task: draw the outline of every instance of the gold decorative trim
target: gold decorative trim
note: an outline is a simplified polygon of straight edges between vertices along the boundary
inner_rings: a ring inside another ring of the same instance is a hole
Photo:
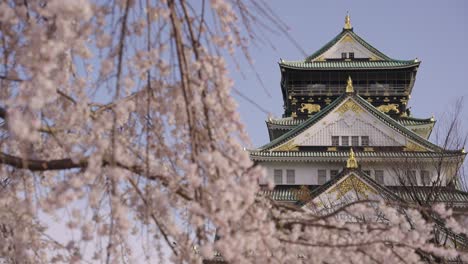
[[[313,113],[318,112],[321,110],[321,106],[317,104],[306,103],[302,103],[301,106],[302,107],[298,110],[301,111],[303,114],[307,109],[307,113],[309,114]]]
[[[296,112],[292,112],[291,115],[291,117],[296,118],[297,116]]]
[[[389,104],[385,105],[380,105],[377,109],[382,112],[387,113],[391,111],[395,111],[397,114],[401,112],[399,111],[398,107],[398,104]]]
[[[345,22],[344,29],[352,29],[352,27],[349,14],[348,12],[345,18]]]
[[[276,148],[271,151],[298,151],[298,146],[292,142],[294,141],[292,140],[288,142],[283,144]]]
[[[358,165],[356,160],[355,157],[353,149],[351,147],[350,151],[349,158],[348,157],[346,168],[350,169],[354,169],[358,168]]]
[[[326,61],[323,55],[319,57],[314,61],[316,61],[321,62]]]
[[[348,76],[346,89],[346,93],[353,93],[354,91],[353,83],[351,78],[352,77]]]
[[[302,202],[304,203],[308,202],[312,199],[311,192],[308,188],[307,186],[303,185],[299,188],[301,189],[293,189],[292,192],[295,196],[297,200]]]
[[[328,147],[327,150],[329,152],[336,152],[337,150],[337,148],[335,147]]]
[[[419,145],[412,142],[408,142],[404,148],[404,151],[421,152],[427,151],[427,149],[423,147],[422,147]]]
[[[329,191],[326,193],[330,193],[337,192],[336,197],[337,201],[338,200],[344,196],[349,192],[352,191],[357,193],[367,198],[369,193],[376,194],[378,193],[376,191],[353,174],[351,174],[345,179],[339,183]]]
[[[372,147],[364,147],[364,151],[367,152],[374,152],[374,148]]]
[[[341,115],[342,115],[346,112],[351,110],[357,114],[359,114],[363,112],[364,110],[355,102],[351,99],[349,99],[339,107],[336,111],[338,113]]]
[[[294,97],[291,101],[292,106],[293,105],[296,105],[297,101],[296,97],[295,99]]]
[[[330,98],[326,98],[324,101],[327,105],[331,103],[332,100]]]

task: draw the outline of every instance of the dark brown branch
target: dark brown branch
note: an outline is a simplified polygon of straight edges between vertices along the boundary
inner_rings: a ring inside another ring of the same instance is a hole
[[[83,159],[75,163],[72,159],[64,159],[48,160],[50,161],[44,160],[38,160],[24,159],[14,156],[3,153],[0,153],[0,164],[8,165],[16,168],[23,169],[27,169],[31,171],[61,170],[79,168],[85,168],[89,165],[87,159]]]
[[[87,158],[83,158],[76,162],[71,159],[39,160],[25,159],[0,152],[0,164],[8,165],[20,169],[26,169],[32,171],[47,171],[56,170],[79,169],[87,168],[89,163]],[[142,167],[134,165],[126,165],[120,162],[116,162],[115,166],[139,175],[143,175],[149,180],[159,180],[163,186],[168,187],[169,183],[165,176],[156,174],[150,175],[144,175],[145,171]],[[186,200],[193,200],[192,196],[181,186],[179,186],[173,191]],[[111,165],[110,161],[105,159],[101,162],[103,167]]]

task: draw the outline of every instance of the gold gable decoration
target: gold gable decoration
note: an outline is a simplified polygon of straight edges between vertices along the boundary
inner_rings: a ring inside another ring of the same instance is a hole
[[[421,146],[410,141],[409,141],[404,148],[404,151],[419,152],[423,152],[427,151],[427,149],[423,147],[421,147]]]
[[[349,42],[354,42],[353,36],[352,38],[350,35],[346,35],[345,38],[344,36],[340,42],[346,43]]]
[[[351,99],[349,99],[339,107],[339,108],[335,111],[341,115],[350,110],[356,113],[357,114],[359,114],[364,111],[363,110],[358,104]]]
[[[353,174],[351,174],[345,179],[339,183],[334,187],[327,192],[331,194],[332,193],[337,192],[336,197],[337,200],[343,197],[347,193],[351,191],[355,192],[367,198],[369,193],[376,194],[378,193],[372,188],[357,177]]]
[[[304,185],[303,185],[299,188],[301,189],[295,189],[292,191],[294,195],[297,200],[304,203],[309,202],[312,198],[311,191]]]
[[[283,144],[276,148],[271,151],[298,151],[298,146],[292,142],[294,141],[292,140],[288,142],[284,144]]]

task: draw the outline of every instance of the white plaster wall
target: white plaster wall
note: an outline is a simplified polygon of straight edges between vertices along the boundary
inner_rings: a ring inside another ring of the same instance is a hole
[[[287,186],[286,179],[286,170],[291,169],[295,170],[295,174],[296,180],[295,185],[316,185],[318,184],[317,180],[318,170],[323,169],[327,170],[327,181],[330,180],[330,170],[336,170],[341,171],[345,165],[344,163],[321,162],[313,163],[291,162],[265,162],[260,164],[266,168],[269,179],[273,182],[274,180],[274,170],[279,169],[283,170],[283,184]],[[434,164],[428,163],[422,163],[418,166],[410,165],[399,165],[395,163],[376,163],[360,163],[361,169],[363,170],[371,170],[371,178],[375,179],[375,170],[384,170],[384,184],[388,186],[401,185],[398,179],[398,175],[402,175],[406,169],[416,170],[416,176],[418,184],[422,186],[420,171],[423,170],[427,170],[433,178],[437,177],[437,169]],[[445,169],[442,169],[441,177],[445,180]]]
[[[376,57],[376,55],[370,51],[358,42],[351,37],[346,37],[349,35],[345,35],[340,41],[324,53],[323,56],[325,58],[332,58],[337,59],[341,58],[341,53],[344,52],[348,53],[349,52],[354,52],[355,54],[355,58],[367,58]]]

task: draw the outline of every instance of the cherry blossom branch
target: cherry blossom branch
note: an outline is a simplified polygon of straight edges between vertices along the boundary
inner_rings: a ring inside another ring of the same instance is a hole
[[[32,171],[49,171],[56,170],[79,169],[84,169],[88,167],[89,163],[88,158],[84,158],[77,161],[69,158],[64,159],[46,160],[42,160],[26,159],[14,156],[1,152],[0,153],[0,164],[8,165],[20,169],[26,169]],[[131,165],[126,165],[120,162],[116,162],[115,166],[129,171],[138,175],[144,175],[144,169],[139,166]],[[149,180],[159,180],[165,187],[169,187],[169,183],[165,176],[161,175],[154,174],[150,175],[146,175],[145,178]],[[186,200],[192,200],[193,198],[188,193],[188,191],[179,186],[174,191]],[[103,167],[111,165],[110,161],[103,159],[102,164]]]

